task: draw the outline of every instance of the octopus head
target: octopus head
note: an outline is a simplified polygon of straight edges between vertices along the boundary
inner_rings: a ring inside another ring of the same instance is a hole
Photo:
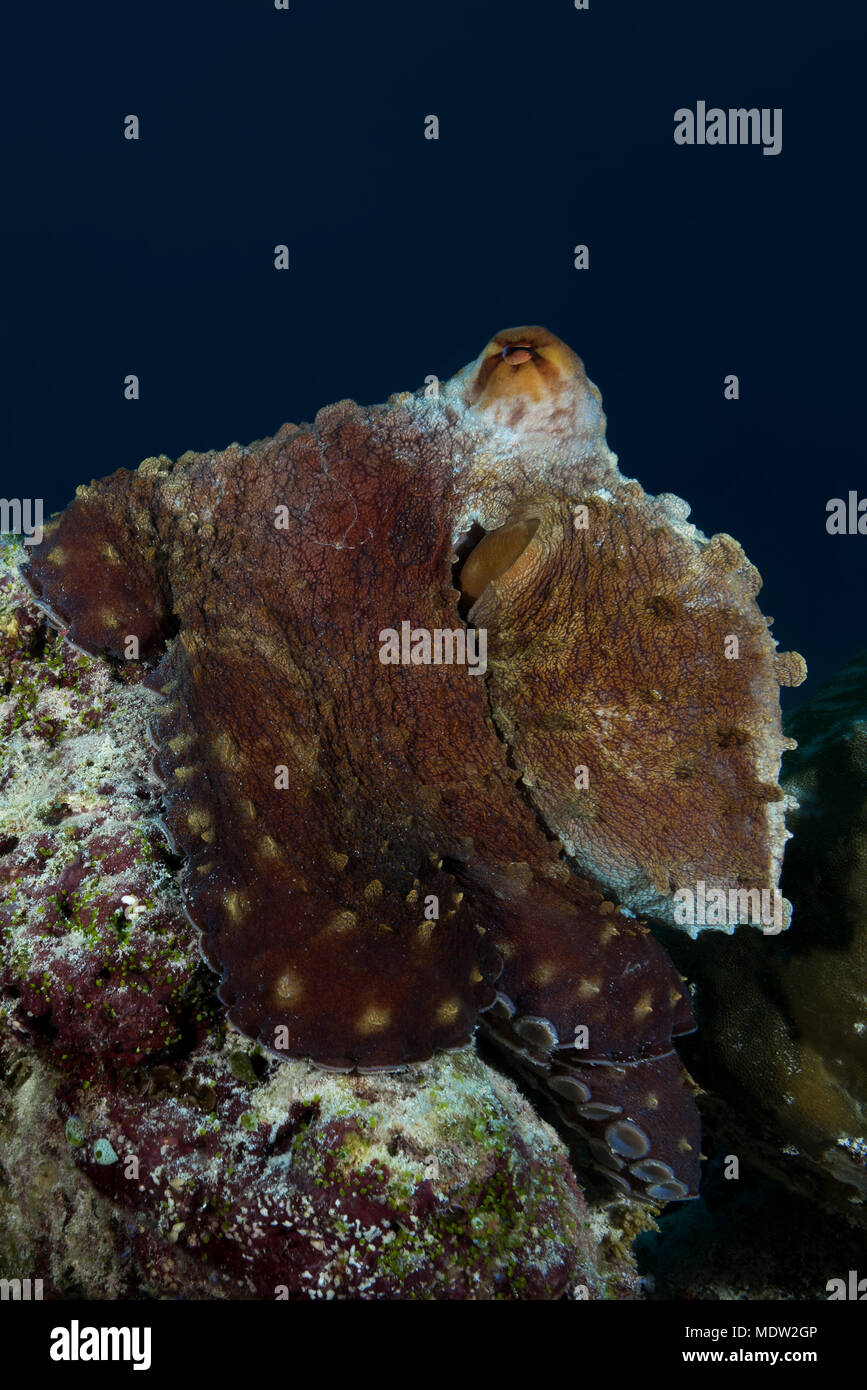
[[[567,440],[582,452],[591,452],[604,447],[605,420],[598,388],[587,378],[582,360],[556,336],[540,326],[524,326],[500,331],[487,344],[477,359],[452,380],[464,406],[490,424],[530,435],[545,435],[549,439]]]

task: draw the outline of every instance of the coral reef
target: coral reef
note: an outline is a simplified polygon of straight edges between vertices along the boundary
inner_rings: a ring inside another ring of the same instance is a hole
[[[204,1044],[176,1061],[113,1077],[59,1077],[39,1055],[5,1046],[2,1057],[12,1098],[0,1113],[3,1189],[0,1199],[0,1273],[15,1277],[36,1269],[55,1296],[230,1298],[634,1298],[639,1284],[617,1226],[591,1218],[560,1144],[508,1081],[484,1067],[471,1049],[380,1080],[325,1075],[302,1063],[265,1063],[248,1040],[234,1038],[221,1047]]]
[[[272,440],[179,459],[155,458],[82,488],[24,567],[33,592],[77,647],[123,662],[158,662],[147,679],[167,827],[183,860],[183,895],[233,1023],[272,1051],[348,1071],[389,1069],[468,1042],[478,1019],[552,1095],[614,1184],[654,1203],[694,1195],[699,1179],[699,1132],[691,1085],[671,1042],[694,1026],[681,978],[634,912],[671,913],[671,892],[700,879],[710,886],[775,889],[783,845],[785,798],[776,781],[782,748],[778,687],[803,679],[801,658],[780,655],[754,600],[760,579],[731,537],[703,537],[678,498],[648,498],[607,449],[599,394],[571,349],[540,327],[499,333],[472,364],[435,392],[403,393],[367,410],[345,401],[320,411],[312,427],[284,426]],[[153,1025],[168,1027],[185,1006],[169,969],[154,988]]]
[[[794,908],[791,928],[781,936],[765,936],[740,928],[731,939],[706,935],[678,957],[698,982],[697,1001],[702,1025],[693,1063],[702,1082],[717,1094],[707,1102],[709,1116],[734,1134],[734,1147],[815,1199],[832,1203],[854,1221],[865,1222],[867,1190],[867,653],[862,653],[785,722],[799,746],[784,759],[783,788],[799,804],[789,821],[795,836],[786,854],[782,885]]]
[[[660,1234],[644,1233],[635,1242],[635,1252],[644,1278],[646,1297],[655,1300],[803,1300],[820,1301],[828,1298],[828,1281],[864,1265],[864,1232],[846,1221],[828,1220],[828,1208],[743,1161],[738,1182],[726,1177],[727,1156],[732,1150],[733,1135],[719,1132],[708,1141],[709,1160],[704,1169],[701,1197],[695,1202],[671,1208],[659,1219]]]
[[[233,1298],[630,1298],[639,1290],[627,1238],[648,1221],[623,1203],[604,1212],[587,1209],[561,1143],[515,1088],[466,1048],[382,1078],[330,1075],[301,1062],[279,1061],[227,1025],[177,890],[176,866],[158,824],[158,789],[149,781],[145,723],[150,707],[139,669],[85,657],[49,633],[16,576],[17,553],[6,544],[0,557],[0,726],[3,734],[0,909],[0,1277],[43,1277],[47,1296]]]

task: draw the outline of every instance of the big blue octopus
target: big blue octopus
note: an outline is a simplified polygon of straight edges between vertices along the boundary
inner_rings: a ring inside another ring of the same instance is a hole
[[[79,488],[72,503],[49,523],[23,574],[52,621],[83,651],[145,662],[155,707],[151,728],[167,833],[183,859],[183,896],[232,1023],[279,1054],[359,1073],[399,1067],[467,1044],[478,1024],[584,1139],[593,1163],[622,1191],[656,1204],[694,1196],[700,1179],[700,1127],[693,1085],[672,1044],[694,1027],[688,988],[643,918],[671,919],[672,893],[683,885],[776,887],[785,838],[779,686],[803,679],[802,658],[779,653],[754,599],[761,581],[733,538],[697,531],[681,498],[646,495],[608,450],[600,395],[572,350],[542,327],[499,332],[473,363],[448,380],[365,409],[344,400],[247,447],[155,459]]]

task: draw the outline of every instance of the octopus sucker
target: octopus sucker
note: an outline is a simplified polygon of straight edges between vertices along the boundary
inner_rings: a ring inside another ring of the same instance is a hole
[[[779,653],[755,602],[758,575],[731,537],[704,538],[680,498],[647,496],[607,449],[601,397],[574,351],[545,328],[525,326],[500,332],[431,399],[422,389],[367,408],[346,400],[320,410],[312,426],[285,426],[272,437],[172,462],[160,456],[81,488],[22,569],[32,591],[75,647],[128,661],[132,642],[158,705],[150,726],[167,830],[183,864],[184,900],[232,1023],[278,1054],[341,1070],[388,1071],[468,1044],[478,1024],[532,1084],[547,1090],[567,1124],[592,1142],[596,1163],[625,1191],[644,1201],[682,1200],[698,1190],[700,1133],[693,1086],[672,1045],[694,1026],[687,992],[663,949],[635,915],[671,916],[672,884],[775,886],[786,833],[776,782],[782,748],[778,685],[803,679],[802,659]],[[727,659],[726,637],[740,633],[740,659]],[[382,634],[422,634],[403,650]]]

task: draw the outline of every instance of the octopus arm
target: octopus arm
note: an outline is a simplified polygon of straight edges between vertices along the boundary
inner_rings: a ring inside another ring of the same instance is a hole
[[[106,653],[120,659],[149,659],[158,654],[172,629],[171,606],[154,517],[157,480],[151,472],[120,470],[105,479],[80,488],[67,510],[47,521],[43,540],[21,573],[54,624],[67,630],[68,639],[87,653]]]
[[[480,1009],[492,1001],[499,960],[460,899],[453,876],[430,854],[415,819],[383,794],[375,779],[374,747],[366,756],[345,746],[348,709],[339,691],[295,663],[303,654],[288,638],[272,643],[274,616],[254,607],[242,633],[225,621],[202,633],[183,630],[150,681],[160,699],[150,728],[157,747],[154,769],[164,788],[167,830],[185,857],[183,888],[189,916],[201,933],[204,956],[221,977],[219,994],[236,1026],[282,1056],[309,1057],[319,1065],[345,1070],[384,1070],[469,1042]],[[436,920],[424,914],[431,901],[439,906]]]

